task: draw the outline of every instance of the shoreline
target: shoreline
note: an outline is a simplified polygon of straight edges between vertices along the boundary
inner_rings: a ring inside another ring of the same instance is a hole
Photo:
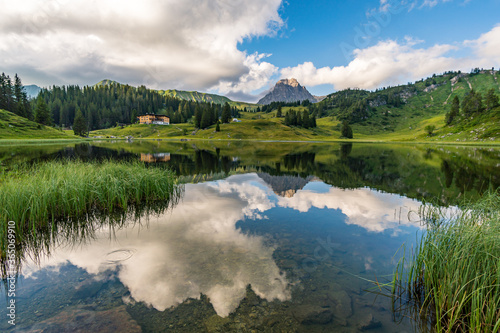
[[[359,139],[352,139],[348,140],[342,139],[320,140],[272,140],[250,139],[220,139],[179,137],[171,138],[135,138],[131,139],[123,138],[96,138],[88,137],[90,138],[73,139],[75,138],[65,139],[67,138],[59,139],[0,139],[0,144],[18,145],[21,144],[46,144],[90,142],[103,141],[160,141],[179,142],[202,141],[241,142],[253,142],[276,143],[315,143],[319,144],[336,143],[356,143],[379,144],[408,144],[431,145],[445,145],[468,146],[485,146],[500,147],[500,141],[483,142],[467,141],[459,141],[455,142],[451,141],[395,141],[381,140]]]

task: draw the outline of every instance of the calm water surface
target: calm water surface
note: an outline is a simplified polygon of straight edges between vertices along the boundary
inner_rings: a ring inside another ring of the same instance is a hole
[[[389,282],[403,243],[408,247],[414,244],[423,229],[415,213],[423,200],[450,206],[465,197],[473,199],[489,188],[497,188],[500,180],[500,150],[496,148],[481,148],[339,144],[305,144],[196,142],[176,143],[175,142],[102,143],[59,146],[13,146],[0,148],[0,160],[5,171],[17,164],[64,158],[141,160],[153,167],[171,167],[186,185],[179,202],[160,214],[145,214],[115,223],[111,218],[107,223],[88,221],[83,229],[66,230],[51,240],[48,246],[26,246],[21,272],[16,286],[17,324],[14,329],[4,320],[0,321],[1,331],[68,332],[142,332],[417,332],[414,322],[392,311],[391,299],[380,294],[388,294],[390,289],[382,285]],[[2,289],[0,307],[5,310],[7,297]]]

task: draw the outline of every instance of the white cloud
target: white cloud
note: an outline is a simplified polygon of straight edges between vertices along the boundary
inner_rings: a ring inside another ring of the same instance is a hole
[[[222,81],[215,87],[219,92],[237,100],[243,100],[256,99],[256,97],[249,94],[265,86],[270,82],[272,76],[278,73],[278,68],[272,64],[261,60],[270,55],[254,53],[254,54],[247,56],[244,64],[249,70],[249,72],[241,76],[238,81]]]
[[[281,78],[295,77],[303,84],[309,87],[324,84],[331,84],[337,90],[349,88],[375,89],[382,86],[404,84],[433,74],[451,70],[461,70],[466,71],[476,67],[488,68],[500,65],[500,25],[488,32],[482,35],[477,40],[465,41],[455,45],[445,44],[439,44],[429,47],[417,47],[422,42],[407,38],[402,42],[391,40],[381,41],[375,45],[367,48],[354,50],[354,59],[346,66],[316,68],[312,62],[306,62],[294,67],[281,68]],[[467,52],[472,54],[465,57],[455,57],[450,55],[451,51]]]
[[[441,3],[449,2],[454,0],[380,0],[379,8],[369,11],[370,15],[377,11],[382,12],[395,11],[399,11],[405,9],[408,11],[411,11],[416,8],[430,7],[431,8]],[[465,0],[463,3],[469,2],[471,0]]]
[[[324,193],[317,193],[306,190],[300,190],[292,198],[279,198],[278,206],[296,209],[301,212],[307,212],[313,207],[319,208],[340,209],[347,217],[346,223],[350,224],[354,224],[373,232],[382,232],[389,229],[393,229],[395,234],[398,233],[402,225],[416,225],[408,220],[408,213],[411,211],[417,211],[420,203],[414,200],[390,194],[376,192],[370,189],[341,190],[337,188],[331,187],[329,191]]]
[[[456,48],[450,45],[438,45],[428,48],[416,48],[417,41],[409,40],[401,43],[390,40],[380,42],[374,46],[363,49],[355,49],[354,54],[354,59],[346,66],[316,68],[313,63],[307,62],[292,68],[288,67],[281,70],[281,76],[286,77],[294,77],[307,86],[313,86],[323,84],[332,84],[336,90],[355,87],[365,89],[372,89],[386,85],[394,85],[414,80],[430,74],[453,68],[457,65],[457,61],[450,57],[445,57],[446,53]]]
[[[500,24],[494,28],[490,31],[482,35],[476,40],[471,41],[467,41],[463,44],[470,47],[474,50],[476,56],[483,65],[487,67],[489,62],[492,65],[496,65],[500,64]]]
[[[104,274],[108,269],[116,268],[121,282],[128,288],[133,299],[147,304],[161,311],[177,305],[189,298],[200,298],[200,292],[208,296],[218,315],[225,316],[236,309],[246,292],[246,287],[250,284],[257,295],[270,301],[276,299],[283,301],[291,299],[288,280],[280,271],[273,258],[274,249],[264,237],[245,234],[235,224],[245,218],[258,218],[258,214],[273,207],[268,198],[272,193],[255,174],[228,178],[221,182],[186,185],[186,192],[180,203],[170,212],[150,220],[146,228],[136,224],[114,231],[111,240],[108,226],[98,230],[92,241],[81,246],[62,246],[68,239],[61,239],[48,258],[39,267],[32,264],[24,267],[24,274],[29,276],[41,268],[52,267],[69,262],[93,274]],[[120,257],[125,260],[110,266],[109,261]]]
[[[237,0],[174,0],[118,1],[114,0],[92,1],[78,1],[57,0],[45,1],[29,0],[21,1],[1,1],[0,24],[0,67],[18,71],[27,82],[33,75],[47,83],[94,83],[103,78],[109,78],[133,84],[143,84],[157,88],[206,89],[216,86],[224,87],[227,92],[249,90],[243,86],[259,87],[263,79],[276,69],[270,64],[261,61],[262,56],[258,54],[248,55],[237,49],[237,44],[248,38],[256,36],[273,35],[283,23],[278,12],[281,0],[257,0],[253,1]]]

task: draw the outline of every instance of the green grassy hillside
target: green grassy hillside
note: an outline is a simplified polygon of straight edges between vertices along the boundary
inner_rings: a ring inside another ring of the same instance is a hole
[[[222,105],[226,103],[234,103],[238,104],[240,102],[233,102],[227,97],[214,94],[203,93],[195,91],[185,91],[173,89],[169,90],[157,90],[160,94],[188,101],[204,102],[211,103],[220,104]],[[118,85],[122,84],[112,80],[105,79],[96,84],[95,86]]]
[[[18,116],[11,112],[0,109],[0,139],[78,139],[78,137],[56,129],[36,123],[25,118]]]
[[[242,121],[238,123],[220,124],[220,132],[215,132],[215,125],[203,130],[196,130],[193,124],[173,124],[168,126],[156,125],[141,125],[137,124],[123,127],[118,127],[90,132],[91,136],[99,138],[123,138],[127,137],[153,139],[180,139],[184,138],[188,139],[257,140],[304,141],[338,141],[340,136],[340,122],[333,117],[325,117],[317,120],[317,128],[309,129],[285,126],[283,118],[273,118],[271,114],[260,113],[242,112]],[[500,142],[500,136],[493,140],[485,139],[474,140],[476,133],[464,132],[442,136],[442,129],[438,129],[436,135],[428,136],[425,130],[425,126],[430,123],[443,123],[445,117],[437,117],[430,119],[424,120],[410,133],[404,130],[387,133],[372,134],[354,133],[354,141],[365,141],[369,142],[386,141],[402,142],[407,141],[430,142],[434,141],[451,142],[461,141],[489,143]]]
[[[349,120],[355,133],[371,136],[378,136],[396,139],[412,140],[420,139],[423,128],[428,125],[435,125],[434,139],[462,141],[467,140],[487,140],[500,137],[500,109],[485,110],[469,121],[459,121],[447,127],[444,121],[445,115],[450,109],[451,102],[456,95],[462,103],[465,96],[473,89],[484,97],[489,89],[493,89],[500,96],[500,72],[488,70],[469,74],[452,72],[418,81],[414,83],[396,87],[389,87],[373,92],[358,90],[344,90],[330,95],[315,107],[325,113],[341,120],[345,119]]]
[[[202,93],[195,91],[168,90],[160,90],[159,93],[173,97],[183,100],[201,102],[206,102],[218,104],[223,104],[232,102],[230,99],[224,96],[216,95],[214,94]]]

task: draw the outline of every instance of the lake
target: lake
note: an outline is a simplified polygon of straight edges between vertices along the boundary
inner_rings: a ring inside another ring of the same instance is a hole
[[[449,207],[466,200],[475,200],[481,193],[500,186],[500,147],[327,143],[304,143],[196,141],[179,142],[159,141],[103,142],[73,144],[13,145],[0,147],[1,169],[6,171],[19,165],[61,159],[100,160],[140,160],[152,167],[173,169],[183,184],[182,196],[162,210],[145,208],[124,218],[102,217],[103,221],[87,220],[78,222],[78,227],[61,223],[60,229],[39,236],[45,242],[33,241],[21,245],[19,275],[16,285],[16,327],[0,320],[0,330],[22,332],[358,332],[417,332],[419,326],[398,309],[393,310],[389,286],[394,268],[404,248],[414,245],[424,230],[417,213],[422,201]],[[0,308],[7,308],[6,289],[1,288]]]

